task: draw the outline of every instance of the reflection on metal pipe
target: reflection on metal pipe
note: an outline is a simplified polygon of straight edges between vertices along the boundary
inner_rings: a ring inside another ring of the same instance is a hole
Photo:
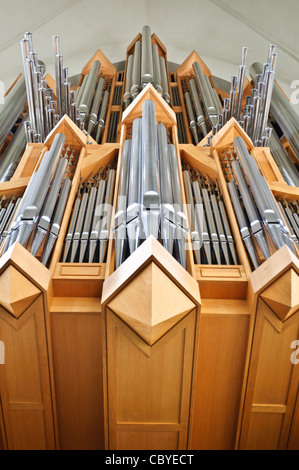
[[[151,37],[151,31],[150,27],[146,25],[142,30],[142,43],[141,66],[141,83],[146,84],[150,82],[153,83],[153,60],[152,56]]]
[[[295,249],[293,244],[292,233],[286,225],[284,221],[278,206],[265,179],[261,174],[253,157],[248,151],[244,141],[240,136],[234,139],[234,153],[229,153],[232,157],[231,161],[226,160],[226,165],[231,168],[231,174],[228,186],[242,237],[251,259],[254,269],[265,259],[269,258],[272,253],[274,248],[278,249],[286,244],[295,254]],[[253,238],[261,253],[258,255],[254,247]],[[272,242],[270,251],[269,236]],[[269,237],[265,237],[265,231]]]
[[[131,101],[135,99],[139,93],[148,83],[152,83],[157,90],[163,97],[168,104],[171,104],[168,82],[166,63],[164,57],[160,55],[158,43],[152,42],[151,31],[150,27],[146,25],[142,29],[141,40],[136,41],[134,48],[134,52],[128,56],[127,63],[127,69],[125,85],[125,92],[123,98],[124,110],[128,107]]]
[[[123,147],[121,175],[118,197],[117,210],[114,220],[115,244],[116,259],[115,264],[116,268],[131,254],[136,250],[142,241],[151,235],[160,240],[164,247],[186,268],[186,240],[188,231],[186,218],[184,213],[176,147],[169,140],[167,130],[163,123],[157,123],[155,105],[153,101],[145,100],[142,107],[142,118],[137,118],[133,121],[132,132],[132,138],[125,140]]]
[[[2,182],[9,181],[12,176],[21,157],[25,149],[26,145],[26,130],[24,125],[28,118],[28,113],[20,124],[18,128],[14,135],[13,139],[2,156],[0,160],[0,183]]]

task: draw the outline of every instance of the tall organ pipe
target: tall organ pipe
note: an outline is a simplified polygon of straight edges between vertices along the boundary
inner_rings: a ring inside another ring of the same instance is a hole
[[[151,31],[150,27],[146,25],[142,30],[142,44],[141,67],[141,80],[142,84],[146,84],[149,82],[153,83],[153,59],[152,55],[151,36]]]
[[[1,109],[0,118],[0,146],[1,146],[11,130],[20,115],[25,108],[27,101],[25,79],[22,75],[9,93],[5,99],[5,103]]]

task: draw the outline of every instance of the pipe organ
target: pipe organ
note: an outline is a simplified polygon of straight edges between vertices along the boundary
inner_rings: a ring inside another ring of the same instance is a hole
[[[8,91],[0,116],[0,337],[6,360],[0,366],[0,449],[163,449],[167,450],[228,449],[299,450],[299,229],[298,118],[274,77],[278,57],[275,45],[270,45],[266,64],[252,63],[247,79],[248,48],[242,48],[240,68],[226,91],[217,87],[210,71],[195,50],[172,72],[168,68],[167,49],[147,25],[128,46],[123,66],[116,68],[99,48],[83,69],[75,86],[65,66],[58,36],[53,36],[54,78],[46,73],[46,66],[34,52],[32,34],[27,32],[21,42],[23,70]]]

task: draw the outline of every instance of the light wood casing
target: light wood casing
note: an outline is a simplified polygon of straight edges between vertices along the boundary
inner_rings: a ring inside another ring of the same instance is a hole
[[[221,165],[221,152],[232,146],[235,136],[241,136],[276,198],[299,199],[299,189],[286,185],[268,148],[256,148],[235,119],[231,119],[212,139],[210,148],[206,146],[206,137],[196,146],[192,144],[184,101],[182,80],[194,75],[191,64],[198,60],[213,85],[211,72],[196,52],[192,52],[174,74],[167,70],[171,97],[177,87],[181,104],[169,106],[152,85],[148,84],[122,114],[122,103],[113,105],[113,94],[116,86],[123,88],[126,70],[118,71],[99,49],[82,70],[79,85],[95,60],[100,60],[103,75],[110,80],[111,92],[105,129],[100,146],[84,133],[66,116],[56,125],[44,144],[28,144],[11,181],[0,184],[0,196],[22,195],[32,175],[59,131],[66,135],[66,143],[78,150],[79,157],[59,234],[48,269],[17,243],[0,260],[0,340],[5,344],[5,364],[0,364],[0,449],[109,449],[113,450],[148,449],[174,450],[181,449],[299,449],[299,366],[293,341],[299,341],[298,290],[299,259],[286,248],[282,248],[253,272],[242,241]],[[238,265],[195,265],[189,235],[187,242],[187,270],[183,269],[158,241],[150,237],[116,271],[114,265],[114,239],[110,238],[106,263],[62,263],[61,256],[74,201],[81,180],[117,159],[113,205],[116,209],[123,143],[129,137],[134,119],[141,117],[143,104],[148,98],[155,102],[157,122],[163,122],[177,151],[180,184],[185,204],[186,198],[182,170],[183,162],[219,183],[238,255]],[[120,112],[116,142],[107,142],[110,116],[115,111]],[[178,139],[178,113],[183,115],[186,134],[185,144]],[[154,33],[151,40],[158,45],[160,55],[167,59],[167,50]],[[139,34],[127,49],[127,58],[132,52]],[[48,85],[55,88],[53,77],[47,76]],[[222,99],[228,95],[222,90],[216,89]],[[244,96],[252,86],[246,81]]]
[[[106,447],[110,449],[186,449],[188,445],[194,397],[194,385],[193,381],[197,352],[197,338],[199,323],[200,297],[196,282],[152,236],[104,282],[102,300],[105,337],[105,403]]]
[[[5,440],[9,449],[24,450],[54,450],[57,444],[55,395],[53,384],[53,374],[48,309],[48,293],[50,289],[51,277],[49,271],[36,260],[19,244],[15,243],[0,260],[0,337],[5,347],[5,363],[0,365],[1,400],[5,433]]]

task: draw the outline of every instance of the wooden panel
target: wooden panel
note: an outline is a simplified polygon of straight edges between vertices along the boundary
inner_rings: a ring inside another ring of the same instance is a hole
[[[191,441],[191,448],[202,450],[230,450],[234,449],[241,394],[249,329],[249,316],[248,307],[245,301],[231,300],[203,300],[200,321],[199,342],[198,363],[195,390],[194,420]]]
[[[90,277],[97,276],[95,277],[102,276],[103,278],[102,270],[103,272],[103,266],[102,264],[97,266],[91,265],[90,264],[82,265],[82,263],[79,264],[81,265],[73,267],[75,266],[70,266],[67,264],[62,265],[61,267],[61,271],[60,272],[61,276],[66,276],[83,277],[92,276]]]
[[[12,182],[17,178],[22,178],[31,177],[41,155],[44,149],[44,144],[40,143],[34,144],[29,143],[31,144],[27,144],[25,151],[12,178],[11,181]]]
[[[0,373],[0,389],[4,420],[9,450],[18,449],[55,449],[53,414],[52,402],[45,322],[43,297],[39,296],[34,302],[22,315],[19,320],[12,319],[4,309],[0,308],[0,336],[5,345],[5,365],[1,366]]]
[[[161,448],[183,449],[187,447],[187,438],[189,415],[192,365],[193,361],[195,310],[189,314],[159,340],[150,350],[149,354],[145,354],[138,344],[140,340],[129,328],[107,308],[107,346],[108,380],[109,449],[118,449],[130,442],[130,448],[153,449],[152,445],[157,445]],[[140,439],[141,430],[144,437]],[[164,435],[166,440],[162,442]],[[124,437],[124,427],[126,432]]]
[[[117,436],[118,446],[118,450],[142,450],[146,449],[165,450],[170,450],[178,448],[179,438],[179,433],[176,431],[167,431],[163,432],[159,431],[147,431],[139,430],[137,431],[119,431]]]
[[[290,359],[291,354],[290,346],[293,340],[297,335],[298,326],[294,324],[293,328],[289,328],[282,334],[276,331],[273,326],[269,321],[265,320],[263,330],[259,355],[259,359],[255,382],[256,380],[253,397],[253,403],[280,404],[287,405],[288,394],[293,365]]]
[[[6,370],[6,382],[9,393],[9,402],[42,402],[42,393],[39,369],[38,340],[36,333],[35,317],[31,317],[21,330],[15,330],[6,322],[1,322],[1,336],[4,340],[6,347],[6,361],[9,365]]]
[[[299,450],[299,388],[298,390],[297,398],[296,405],[296,406],[294,414],[290,436],[288,444],[288,450]],[[296,366],[299,367],[299,364]]]
[[[163,360],[168,367],[159,367],[161,356],[157,350],[151,355],[150,362],[141,350],[136,348],[135,344],[129,342],[127,336],[117,329],[117,350],[116,365],[117,371],[116,384],[118,397],[117,406],[117,418],[118,422],[155,422],[178,423],[180,418],[180,393],[182,385],[183,371],[183,355],[185,344],[185,337],[183,330],[169,343],[169,347],[163,352]],[[137,397],[144,397],[134,403],[127,391],[132,387]],[[156,386],[163,381],[166,383],[171,383],[171,389]],[[130,374],[132,363],[139,372],[138,374]]]
[[[107,143],[100,145],[93,145],[89,144],[86,150],[86,156],[82,162],[81,173],[81,177],[85,179],[89,176],[92,171],[94,175],[101,167],[105,167],[117,156],[120,146],[120,145],[116,143]]]
[[[213,298],[218,299],[244,299],[246,298],[248,282],[246,273],[244,267],[240,265],[238,266],[232,266],[200,265],[194,265],[195,276],[199,285],[200,293],[202,298],[209,299]]]
[[[0,184],[0,197],[4,195],[6,195],[6,197],[9,197],[13,195],[18,196],[24,195],[23,194],[29,182],[30,178],[28,177],[26,178],[16,178],[16,179],[12,181],[8,181]]]
[[[241,278],[242,275],[241,270],[242,266],[238,267],[225,266],[221,267],[210,265],[212,266],[204,266],[206,265],[199,267],[198,268],[200,272],[200,276],[203,278],[212,278],[237,279]]]
[[[272,156],[269,147],[263,148],[257,148],[252,149],[251,154],[252,154],[262,170],[262,171],[268,182],[272,182],[276,181],[285,185],[285,181],[275,161]]]
[[[257,306],[257,314],[247,387],[239,448],[249,450],[261,449],[265,450],[286,449],[299,382],[299,371],[291,360],[291,342],[299,336],[298,315],[295,315],[285,322],[281,322],[263,300],[259,299]]]
[[[47,448],[44,415],[43,410],[28,410],[13,410],[11,413],[11,420],[15,443],[15,448],[19,450],[43,450]]]
[[[63,297],[61,296],[70,297],[101,297],[102,287],[104,279],[106,265],[98,263],[57,263],[55,269],[53,277],[53,288],[55,297]]]
[[[103,279],[98,277],[94,280],[90,279],[86,279],[82,277],[77,279],[62,279],[64,278],[57,279],[53,279],[53,290],[55,297],[81,297],[83,296],[100,298],[102,293]]]
[[[0,450],[4,450],[5,438],[5,434],[4,436],[5,431],[4,430],[4,426],[2,410],[1,401],[1,397],[0,399]]]
[[[279,446],[280,437],[283,423],[284,415],[276,413],[254,413],[251,419],[249,432],[249,436],[246,447],[246,450],[277,450]]]
[[[289,201],[291,202],[295,199],[299,199],[299,188],[295,187],[289,186],[284,183],[285,184],[278,182],[274,181],[276,182],[269,182],[269,186],[274,196],[280,199],[285,198]]]
[[[179,148],[182,159],[187,162],[191,165],[193,169],[198,170],[203,174],[208,174],[212,178],[218,178],[218,173],[215,161],[211,156],[209,147],[195,146],[192,144],[179,144]]]
[[[60,448],[66,450],[93,450],[104,449],[103,387],[102,368],[102,356],[100,314],[100,301],[96,299],[78,299],[78,303],[72,299],[54,299],[51,312],[52,337],[57,408],[57,414],[60,444]]]

